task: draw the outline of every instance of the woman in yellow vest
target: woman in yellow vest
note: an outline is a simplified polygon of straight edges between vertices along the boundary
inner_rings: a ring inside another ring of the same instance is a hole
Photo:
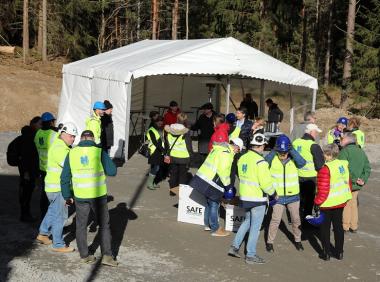
[[[210,231],[212,236],[220,237],[230,235],[223,228],[218,225],[220,201],[224,194],[224,190],[231,184],[230,177],[232,163],[234,158],[234,154],[238,153],[243,148],[243,142],[239,137],[231,140],[232,144],[231,145],[227,142],[214,142],[213,148],[189,184],[194,189],[205,196],[207,200],[207,203],[204,214],[204,219],[205,231]]]
[[[344,131],[346,128],[348,123],[348,119],[345,117],[340,117],[337,121],[336,126],[330,130],[329,131],[327,135],[327,144],[330,144],[335,143],[338,145],[340,144],[340,140]]]
[[[262,134],[258,133],[253,137],[250,148],[247,153],[241,156],[238,162],[238,173],[240,181],[239,186],[239,194],[241,205],[246,211],[245,220],[240,227],[235,237],[229,250],[228,255],[240,258],[239,250],[247,232],[249,232],[245,262],[248,264],[262,264],[266,261],[256,254],[256,247],[262,222],[265,214],[266,206],[268,199],[267,194],[271,198],[278,199],[273,183],[268,164],[262,156],[265,144],[267,144],[266,137]]]
[[[149,142],[148,146],[149,152],[148,164],[150,164],[150,170],[147,182],[147,189],[154,190],[160,186],[157,184],[157,175],[163,163],[163,159],[165,148],[164,150],[163,133],[162,129],[163,125],[163,118],[164,117],[160,116],[152,117],[151,124],[147,132],[146,137]]]
[[[357,144],[363,149],[365,145],[365,136],[364,132],[359,129],[360,125],[360,119],[356,117],[355,117],[350,118],[350,119],[347,127],[348,131],[352,132],[356,137],[357,141]]]
[[[289,210],[296,249],[300,251],[304,250],[301,241],[301,232],[300,228],[301,223],[299,211],[300,203],[300,199],[299,192],[300,192],[298,176],[298,168],[302,167],[306,164],[306,160],[292,147],[290,139],[286,135],[282,135],[277,138],[275,149],[269,154],[265,158],[269,165],[272,178],[273,178],[273,184],[279,197],[279,198],[273,207],[272,217],[270,222],[266,247],[268,252],[274,252],[273,243],[275,239],[279,225],[280,225],[284,209]]]
[[[324,220],[320,227],[320,233],[323,250],[322,254],[320,254],[320,258],[324,260],[330,260],[331,253],[330,250],[330,234],[331,224],[333,225],[336,253],[334,254],[337,259],[342,260],[343,258],[344,232],[342,224],[342,214],[347,201],[352,198],[351,191],[351,184],[349,172],[348,161],[336,159],[339,153],[339,147],[335,144],[328,144],[323,149],[326,163],[318,173],[317,180],[317,194],[314,201],[315,207],[314,205],[315,212],[320,210],[323,212]]]
[[[170,177],[169,180],[169,185],[172,196],[178,192],[179,186],[181,184],[187,184],[188,180],[188,176],[187,174],[191,156],[193,152],[192,147],[192,142],[189,133],[189,129],[182,124],[176,123],[175,124],[167,125],[163,128],[166,132],[165,140],[165,144],[166,154],[164,158],[164,162],[169,164]]]

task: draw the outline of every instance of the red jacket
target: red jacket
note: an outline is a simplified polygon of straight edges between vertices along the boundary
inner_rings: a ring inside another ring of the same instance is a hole
[[[214,128],[214,132],[211,137],[208,147],[209,153],[212,149],[214,141],[215,142],[229,142],[229,138],[228,134],[229,130],[229,124],[227,123],[224,123],[220,124]]]
[[[173,112],[169,109],[164,115],[163,120],[164,118],[164,125],[170,125],[176,123],[177,123],[177,115],[181,112],[179,108],[176,112]]]
[[[329,194],[330,188],[330,173],[329,168],[325,165],[318,171],[317,180],[317,192],[316,196],[314,200],[314,204],[319,206],[324,203],[327,199]],[[330,209],[341,208],[345,207],[346,203],[342,203],[342,204],[336,206],[325,208],[327,207],[321,207],[322,211],[324,209]],[[352,187],[351,180],[350,182],[349,180],[351,192],[352,191]]]

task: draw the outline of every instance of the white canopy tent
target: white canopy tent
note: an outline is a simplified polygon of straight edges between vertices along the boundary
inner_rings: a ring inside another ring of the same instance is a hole
[[[261,114],[264,110],[265,84],[276,84],[312,91],[312,109],[315,109],[316,93],[318,86],[317,79],[233,38],[223,38],[221,39],[179,40],[145,40],[101,54],[72,63],[63,66],[63,82],[58,117],[59,122],[74,122],[80,130],[84,130],[86,118],[90,115],[93,102],[106,99],[110,100],[114,107],[113,117],[115,130],[115,145],[111,151],[111,156],[120,157],[128,150],[128,145],[130,118],[130,112],[133,107],[134,94],[132,84],[142,78],[147,77],[169,75],[178,78],[183,78],[182,87],[182,96],[183,92],[184,77],[222,77],[226,82],[225,110],[228,114],[230,107],[230,80],[237,77],[252,78],[260,81],[260,100]],[[145,93],[145,84],[143,93],[139,93],[143,104],[150,98],[167,103],[169,98],[160,96],[166,93]],[[192,93],[190,99],[200,105],[201,93],[197,94]],[[167,82],[158,87],[165,88]],[[155,95],[159,97],[150,97],[150,94]]]

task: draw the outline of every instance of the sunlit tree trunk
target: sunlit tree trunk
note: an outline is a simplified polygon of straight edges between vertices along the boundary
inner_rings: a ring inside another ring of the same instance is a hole
[[[28,0],[24,0],[23,3],[23,62],[26,63],[27,59],[29,56],[29,14],[28,12],[29,8],[29,4]]]

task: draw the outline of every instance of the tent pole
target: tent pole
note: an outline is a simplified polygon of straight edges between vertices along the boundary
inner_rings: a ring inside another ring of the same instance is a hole
[[[259,113],[262,118],[264,118],[265,104],[265,80],[261,80],[260,91],[260,113]]]
[[[145,114],[146,108],[146,96],[147,82],[147,78],[146,76],[142,79],[144,80],[143,83],[143,100],[142,104],[143,102],[142,109],[143,113]]]
[[[182,109],[183,103],[183,98],[184,88],[185,76],[182,76],[181,89],[180,105],[181,110]]]
[[[312,107],[312,111],[315,111],[316,107],[316,102],[317,90],[315,89],[313,89],[313,94]]]
[[[227,80],[227,84],[226,99],[226,116],[229,112],[230,102],[230,91],[231,87],[230,78],[228,75]]]
[[[290,102],[290,134],[293,130],[294,126],[294,101],[292,91],[291,85],[289,85]]]

